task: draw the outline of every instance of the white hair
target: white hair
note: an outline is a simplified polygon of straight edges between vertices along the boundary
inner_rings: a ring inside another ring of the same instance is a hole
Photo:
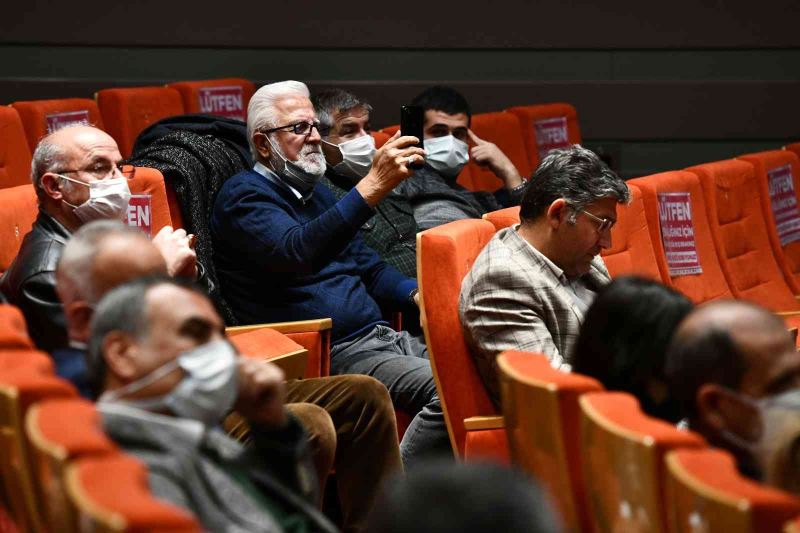
[[[310,98],[309,88],[302,82],[290,80],[270,84],[263,86],[256,91],[249,103],[247,117],[247,135],[252,156],[255,160],[259,155],[253,140],[254,133],[279,126],[276,122],[275,104],[279,100],[288,96],[296,95]]]
[[[38,194],[41,188],[41,177],[46,173],[54,171],[56,168],[64,165],[67,159],[67,153],[63,146],[56,143],[52,142],[52,134],[44,137],[39,143],[34,151],[31,163],[31,180],[35,190]]]

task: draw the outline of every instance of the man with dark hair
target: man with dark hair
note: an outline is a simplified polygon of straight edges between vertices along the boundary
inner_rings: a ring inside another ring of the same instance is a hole
[[[629,202],[629,191],[623,180],[610,170],[593,152],[576,145],[566,149],[553,151],[542,161],[525,193],[521,208],[521,224],[499,231],[479,255],[462,285],[459,306],[461,324],[482,378],[494,401],[499,404],[496,364],[496,356],[505,349],[541,352],[549,357],[553,366],[567,368],[585,314],[598,288],[611,281],[599,252],[611,246],[611,230],[617,219],[616,204]]]
[[[777,448],[784,444],[781,425],[789,420],[796,429],[798,397],[800,393],[800,356],[784,323],[772,313],[754,304],[743,301],[727,300],[711,302],[697,308],[688,315],[677,329],[666,356],[666,372],[671,392],[678,400],[691,429],[700,433],[713,445],[726,449],[734,455],[739,469],[743,474],[758,480],[773,481],[765,478],[768,450]],[[781,410],[789,410],[789,417],[780,417]],[[788,437],[795,443],[797,432]],[[797,480],[797,470],[790,475]]]
[[[460,93],[449,87],[435,86],[425,90],[412,100],[412,104],[422,107],[425,113],[423,127],[426,165],[394,190],[408,199],[412,206],[419,230],[423,230],[456,220],[467,218],[480,218],[484,213],[519,204],[526,182],[506,155],[494,144],[479,138],[469,129],[471,113],[468,103]],[[470,191],[456,183],[456,178],[471,157],[478,164],[489,167],[503,182],[504,187],[493,194],[480,191]]]
[[[332,191],[337,200],[341,199],[369,172],[375,152],[375,142],[370,133],[370,118],[371,106],[351,93],[340,89],[328,89],[311,98],[322,129],[322,148],[327,164],[327,170],[321,182]],[[417,227],[412,208],[406,198],[392,191],[375,206],[376,213],[360,227],[360,234],[366,244],[375,250],[381,258],[407,276],[416,278],[416,239]]]

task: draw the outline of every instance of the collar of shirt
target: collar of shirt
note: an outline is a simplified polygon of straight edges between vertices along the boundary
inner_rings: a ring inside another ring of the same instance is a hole
[[[295,197],[303,203],[305,203],[310,199],[313,194],[313,190],[305,197],[296,189],[284,181],[273,171],[261,163],[256,161],[253,170],[272,182],[279,186],[289,190]]]
[[[556,278],[563,284],[567,284],[569,281],[565,274],[563,270],[550,260],[547,256],[542,253],[529,242],[523,238],[523,241],[527,244],[537,257],[541,259],[548,267],[553,273]],[[513,229],[517,232],[520,225],[516,224]]]

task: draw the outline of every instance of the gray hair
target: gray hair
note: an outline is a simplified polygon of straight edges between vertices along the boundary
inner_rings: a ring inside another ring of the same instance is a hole
[[[275,113],[275,105],[278,100],[291,95],[310,97],[310,93],[305,83],[289,80],[265,85],[258,89],[249,102],[247,118],[247,135],[251,153],[254,159],[258,158],[258,153],[253,138],[254,134],[263,130],[277,127]]]
[[[53,134],[49,134],[43,138],[36,147],[32,157],[31,166],[31,178],[35,191],[39,194],[41,187],[41,178],[45,173],[54,171],[58,167],[62,166],[66,163],[67,157],[67,152],[64,147],[52,141]]]
[[[576,144],[568,148],[553,150],[542,160],[526,189],[521,203],[520,218],[524,221],[531,221],[542,215],[555,200],[563,198],[572,210],[571,221],[575,221],[575,216],[589,204],[605,198],[616,198],[619,203],[626,204],[630,201],[630,193],[623,179],[611,170],[595,153]]]
[[[72,298],[76,297],[92,304],[96,303],[100,296],[93,282],[92,275],[92,266],[99,250],[100,244],[105,238],[115,235],[127,235],[147,239],[146,235],[136,228],[131,227],[118,220],[97,220],[84,225],[75,232],[65,246],[57,265],[56,274],[58,291],[64,301],[64,295],[68,295]]]
[[[334,112],[347,112],[356,108],[362,107],[370,114],[372,110],[372,106],[351,93],[341,89],[335,88],[331,88],[323,91],[315,95],[312,100],[318,120],[323,127],[331,128],[335,126],[335,122],[333,116]]]

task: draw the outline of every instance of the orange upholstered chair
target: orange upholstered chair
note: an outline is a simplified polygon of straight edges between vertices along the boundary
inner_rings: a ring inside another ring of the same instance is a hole
[[[166,117],[183,114],[184,108],[180,93],[174,89],[166,87],[138,87],[136,88],[117,88],[100,90],[96,94],[96,99],[102,116],[106,131],[117,141],[122,156],[126,158],[130,156],[137,136],[148,126]]]
[[[656,258],[662,281],[680,291],[696,303],[723,298],[732,298],[733,296],[720,266],[710,229],[706,212],[706,204],[699,180],[695,174],[683,171],[672,171],[653,175],[628,181],[628,185],[638,188],[641,192],[650,238]],[[664,245],[660,219],[659,203],[661,200],[665,208],[671,205],[670,199],[677,197],[661,195],[686,194],[691,206],[690,212],[697,257],[702,273],[683,274],[677,264],[675,272],[671,274]]]
[[[746,161],[726,160],[693,167],[687,170],[697,175],[702,185],[711,233],[717,252],[721,268],[734,297],[750,300],[775,311],[800,311],[800,304],[794,297],[800,290],[793,281],[785,278],[774,257],[761,207],[758,188],[754,178],[753,166]]]
[[[479,138],[494,143],[511,160],[523,178],[530,178],[532,169],[528,158],[528,154],[523,139],[519,121],[514,115],[506,112],[495,112],[472,115],[471,129]],[[471,187],[466,187],[472,190],[494,191],[503,187],[502,181],[488,168],[480,166],[471,160],[468,165],[470,169],[472,182]]]
[[[308,362],[308,350],[285,335],[269,327],[262,327],[257,329],[253,328],[230,337],[232,343],[243,356],[271,361],[282,369],[287,379],[299,379],[315,375],[319,368],[309,367]]]
[[[201,113],[221,116],[239,120],[246,121],[248,104],[255,91],[255,86],[250,80],[239,78],[226,78],[213,80],[193,81],[184,81],[167,84],[167,86],[178,91],[182,98],[185,113]]]
[[[30,230],[38,214],[38,205],[33,186],[31,183],[5,189],[0,189],[0,274],[8,269],[18,252],[24,237]]]
[[[369,133],[375,141],[376,149],[380,149],[390,138],[392,136],[382,131],[373,131]]]
[[[540,354],[509,351],[499,354],[498,361],[504,417],[512,460],[545,486],[559,511],[567,531],[591,531],[592,525],[580,461],[580,411],[578,399],[584,393],[604,390],[602,385],[592,378],[578,374],[567,373],[553,368],[546,356]]]
[[[19,350],[33,350],[34,346],[28,334],[24,317],[21,311],[16,307],[9,304],[0,304],[0,351]]]
[[[417,268],[420,293],[421,320],[427,343],[432,368],[454,452],[459,457],[488,456],[508,460],[507,440],[499,416],[485,389],[466,344],[458,316],[458,301],[462,282],[478,255],[495,233],[494,226],[485,220],[466,219],[455,221],[417,234]]]
[[[587,494],[597,531],[604,532],[629,531],[644,531],[659,533],[667,531],[667,514],[664,502],[664,491],[666,472],[663,457],[667,451],[677,448],[699,448],[705,446],[705,442],[699,435],[678,429],[669,423],[649,417],[641,411],[637,400],[630,394],[618,392],[600,392],[583,394],[579,400],[582,413],[581,448]]]
[[[23,124],[29,148],[33,152],[39,142],[44,136],[68,125],[81,124],[88,124],[103,129],[103,123],[97,103],[93,100],[80,98],[25,101],[14,102],[11,106],[17,110]]]
[[[792,143],[787,145],[782,148],[785,150],[791,151],[793,152],[800,157],[800,142],[795,142],[797,143]]]
[[[0,106],[0,189],[30,183],[31,151],[27,143],[23,126],[19,116],[16,110],[7,106]]]
[[[666,457],[667,470],[666,491],[671,531],[675,533],[696,531],[749,533],[780,532],[787,521],[800,514],[800,499],[788,494],[757,483],[741,476],[737,470],[733,457],[727,452],[709,447],[708,449],[682,449],[669,452]]]
[[[128,211],[127,223],[134,226],[138,226],[144,229],[150,228],[149,235],[154,237],[164,226],[171,226],[176,229],[182,227],[182,222],[179,217],[176,223],[172,216],[175,207],[171,206],[169,200],[164,178],[160,171],[151,168],[141,167],[135,167],[133,176],[128,182],[132,196]],[[178,208],[178,217],[180,213]]]
[[[150,492],[145,465],[138,460],[123,454],[115,454],[104,456],[79,458],[67,467],[66,481],[68,493],[71,501],[78,511],[79,532],[94,532],[198,532],[202,529],[194,516],[182,509],[158,499]]]
[[[580,144],[581,138],[577,114],[575,107],[565,103],[552,103],[548,104],[512,107],[506,110],[518,118],[528,154],[530,169],[535,171],[543,157],[551,150],[555,148],[563,148],[573,144]]]
[[[77,531],[76,512],[69,502],[64,481],[68,462],[84,456],[95,456],[120,452],[118,446],[104,433],[100,415],[93,403],[81,398],[66,398],[62,399],[48,399],[34,405],[28,412],[26,418],[26,429],[27,437],[31,444],[31,461],[40,503],[43,507],[46,523],[50,531]]]
[[[484,214],[482,218],[490,222],[494,225],[496,232],[507,227],[520,223],[520,206],[513,206],[510,207],[490,212]]]
[[[785,276],[793,281],[795,286],[800,286],[800,206],[798,200],[800,192],[800,158],[793,152],[785,150],[775,150],[744,155],[737,158],[752,164],[755,172],[754,178],[758,189],[762,210],[774,256]]]

